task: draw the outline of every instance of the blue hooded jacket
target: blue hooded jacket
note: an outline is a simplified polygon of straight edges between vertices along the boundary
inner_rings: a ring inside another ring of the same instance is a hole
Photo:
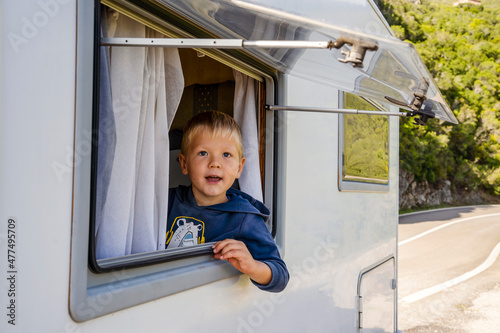
[[[227,239],[233,239],[243,241],[254,259],[266,263],[272,271],[272,281],[267,285],[261,285],[252,280],[254,284],[262,290],[273,292],[281,292],[286,286],[289,279],[289,274],[285,264],[281,258],[276,245],[265,223],[269,218],[270,212],[264,204],[241,191],[231,188],[227,192],[228,202],[209,206],[198,206],[190,186],[180,186],[169,190],[169,208],[167,225],[166,248],[171,248],[188,246]]]

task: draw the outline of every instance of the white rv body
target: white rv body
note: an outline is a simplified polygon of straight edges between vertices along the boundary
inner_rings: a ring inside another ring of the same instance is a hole
[[[245,275],[238,274],[226,263],[212,260],[210,254],[138,267],[118,269],[97,273],[89,269],[89,227],[91,201],[93,86],[95,4],[91,1],[51,0],[25,0],[0,2],[0,220],[0,332],[7,332],[330,332],[397,332],[397,326],[398,121],[398,117],[389,117],[389,142],[388,182],[380,188],[360,187],[343,190],[339,160],[341,116],[333,112],[266,111],[267,132],[264,201],[274,211],[276,242],[292,276],[284,292],[275,294],[259,291]],[[293,68],[278,68],[262,76],[266,89],[265,103],[335,109],[343,107],[341,88],[323,80],[315,80],[307,74],[308,62],[298,61]],[[314,7],[317,17],[304,17],[303,24],[329,25],[332,20],[347,20],[363,36],[372,31],[386,43],[392,40],[391,31],[371,1],[337,2],[336,12],[324,12],[325,1],[301,1],[302,6]],[[212,5],[229,5],[251,10],[266,3],[257,1],[214,1]],[[147,9],[139,11],[132,1],[109,1],[117,7],[129,8],[148,18]],[[271,16],[280,6],[280,0],[267,9]],[[344,90],[356,94],[354,81]],[[189,1],[203,11],[203,1]],[[293,21],[298,13],[287,13]],[[396,113],[398,107],[387,107]],[[337,63],[336,55],[330,61]]]

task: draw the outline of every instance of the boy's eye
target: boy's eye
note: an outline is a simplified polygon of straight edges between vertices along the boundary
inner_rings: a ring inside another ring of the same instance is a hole
[[[222,154],[224,158],[225,157],[231,157],[231,154],[227,152],[226,152]]]
[[[202,151],[198,153],[198,155],[202,156],[206,156],[209,154],[205,151]]]

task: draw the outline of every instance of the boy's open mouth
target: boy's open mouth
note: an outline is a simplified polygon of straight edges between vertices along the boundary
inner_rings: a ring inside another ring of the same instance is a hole
[[[211,175],[213,176],[207,176],[206,178],[208,182],[213,183],[217,183],[222,180],[222,178],[217,176]]]

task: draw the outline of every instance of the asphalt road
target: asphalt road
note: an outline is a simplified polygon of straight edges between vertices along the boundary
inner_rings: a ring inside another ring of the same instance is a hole
[[[405,333],[429,332],[492,333],[500,332],[500,204],[489,206],[476,206],[437,210],[403,215],[399,218],[398,303],[398,328]]]

